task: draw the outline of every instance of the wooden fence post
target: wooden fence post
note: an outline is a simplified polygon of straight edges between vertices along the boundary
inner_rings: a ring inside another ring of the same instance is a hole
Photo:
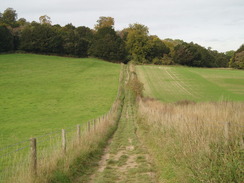
[[[229,134],[230,126],[230,122],[226,122],[224,125],[224,133],[225,141],[225,145],[228,145],[229,139]]]
[[[62,149],[64,154],[66,154],[66,134],[64,129],[62,129]]]
[[[77,125],[77,139],[79,145],[80,143],[80,125]]]
[[[94,118],[93,123],[94,132],[96,129],[96,120]]]
[[[30,139],[31,143],[30,141],[31,145],[30,143],[31,149],[31,165],[30,165],[32,177],[33,176],[37,175],[37,155],[36,142],[36,138],[32,138]]]
[[[88,125],[87,128],[89,133],[90,131],[90,122],[89,120],[87,124]]]

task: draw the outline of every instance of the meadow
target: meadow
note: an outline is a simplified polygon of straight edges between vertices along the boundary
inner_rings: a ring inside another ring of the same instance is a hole
[[[7,145],[23,140],[42,135],[57,130],[64,128],[68,128],[77,124],[81,124],[106,113],[110,108],[116,97],[118,88],[118,83],[120,69],[120,65],[106,62],[98,59],[90,58],[81,59],[79,58],[69,58],[54,56],[48,56],[29,54],[6,54],[0,56],[0,148]]]
[[[144,86],[144,94],[145,98],[141,98],[138,103],[138,128],[137,132],[149,151],[154,160],[159,182],[171,183],[180,182],[185,183],[194,182],[219,182],[223,183],[236,182],[242,182],[243,178],[243,152],[244,144],[243,140],[244,128],[244,118],[243,114],[244,108],[244,72],[241,70],[196,68],[177,66],[137,66],[137,71],[140,80]]]
[[[137,66],[137,72],[140,80],[144,85],[144,94],[145,96],[154,98],[164,102],[175,102],[183,100],[189,100],[198,102],[207,101],[244,101],[244,72],[241,70],[228,69],[224,69],[195,68],[179,66]]]
[[[138,131],[139,135],[146,145],[154,160],[160,182],[171,183],[179,182],[186,183],[194,182],[195,183],[202,182],[207,183],[219,182],[223,183],[238,182],[242,182],[243,178],[243,151],[244,145],[243,141],[244,127],[244,102],[210,102],[188,103],[164,103],[150,99],[143,99],[139,102]]]

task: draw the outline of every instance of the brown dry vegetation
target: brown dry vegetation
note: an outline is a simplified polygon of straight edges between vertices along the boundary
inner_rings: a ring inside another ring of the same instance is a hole
[[[166,104],[150,99],[140,99],[138,106],[138,114],[139,112],[138,124],[139,128],[138,133],[145,143],[154,159],[160,178],[160,182],[227,182],[242,182],[244,179],[244,167],[243,163],[244,157],[243,153],[244,123],[244,102],[214,102],[206,103],[180,102],[173,104]]]

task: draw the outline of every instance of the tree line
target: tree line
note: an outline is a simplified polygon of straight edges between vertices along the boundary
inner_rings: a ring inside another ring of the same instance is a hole
[[[2,13],[0,13],[0,53],[18,51],[23,51],[31,53],[49,54],[70,56],[79,57],[95,57],[107,60],[113,62],[127,62],[131,60],[138,64],[177,64],[198,67],[225,67],[244,68],[244,56],[243,45],[236,51],[231,51],[224,53],[220,53],[210,48],[207,49],[195,43],[187,43],[181,40],[175,40],[169,39],[161,40],[157,35],[149,35],[149,30],[147,26],[138,23],[132,24],[122,30],[115,31],[114,24],[114,19],[111,17],[100,17],[93,29],[83,26],[76,27],[71,24],[61,26],[58,24],[52,25],[51,18],[46,15],[40,17],[38,22],[34,21],[28,22],[23,18],[18,19],[16,11],[12,8],[8,8]]]

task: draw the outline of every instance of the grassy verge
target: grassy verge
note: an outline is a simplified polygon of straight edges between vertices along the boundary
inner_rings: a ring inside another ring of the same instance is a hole
[[[244,167],[242,163],[244,159],[243,152],[244,116],[243,112],[244,108],[244,104],[240,102],[223,102],[201,103],[183,102],[175,104],[166,104],[150,99],[143,99],[139,102],[138,134],[145,143],[154,159],[158,173],[160,182],[176,183],[175,182],[183,183],[194,182],[219,182],[223,183],[236,182],[243,182],[243,172]]]

